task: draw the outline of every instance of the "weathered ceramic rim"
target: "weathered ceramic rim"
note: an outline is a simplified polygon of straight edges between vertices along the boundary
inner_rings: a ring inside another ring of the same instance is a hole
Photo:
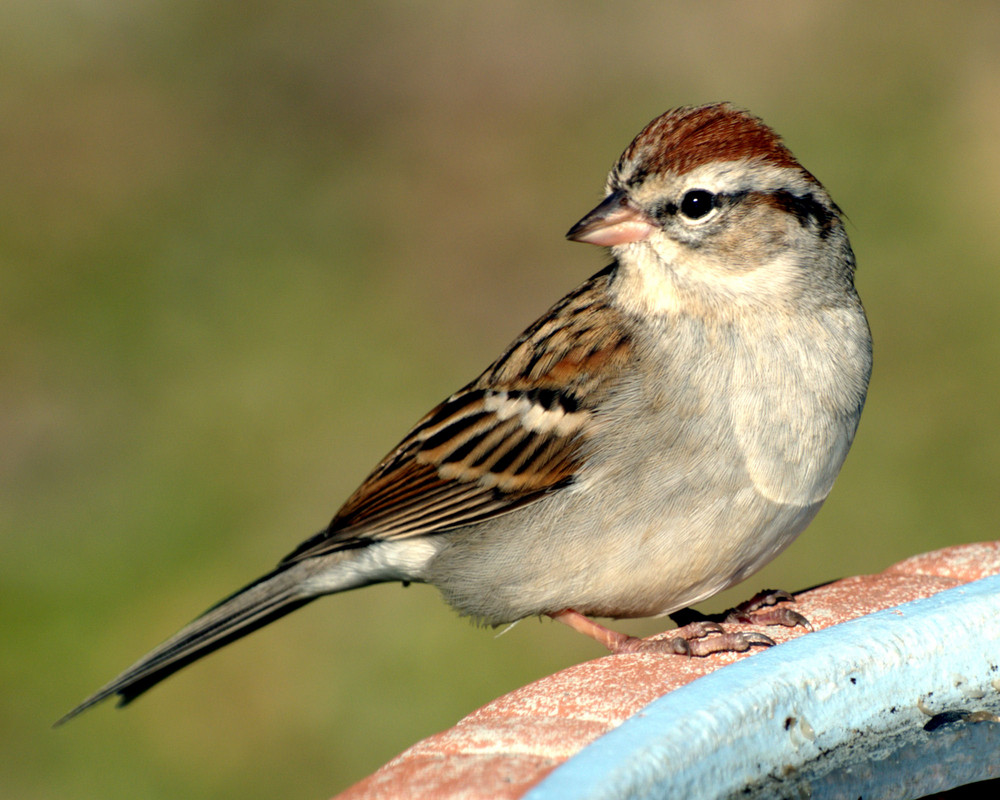
[[[982,579],[797,638],[703,677],[660,698],[567,760],[524,796],[528,800],[616,798],[766,796],[794,794],[806,788],[814,797],[835,796],[849,787],[853,797],[861,779],[866,798],[897,796],[902,781],[914,797],[922,793],[921,782],[932,792],[1000,775],[1000,725],[988,719],[1000,710],[1000,575]]]

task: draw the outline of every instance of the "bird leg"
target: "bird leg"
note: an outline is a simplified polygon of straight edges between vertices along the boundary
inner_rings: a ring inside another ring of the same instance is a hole
[[[744,652],[754,645],[771,646],[775,643],[768,636],[755,632],[737,632],[727,633],[718,623],[705,620],[694,621],[672,632],[668,639],[644,639],[617,632],[599,624],[572,609],[566,609],[549,616],[596,640],[615,654],[646,652],[695,656],[705,656],[715,652],[731,651]]]

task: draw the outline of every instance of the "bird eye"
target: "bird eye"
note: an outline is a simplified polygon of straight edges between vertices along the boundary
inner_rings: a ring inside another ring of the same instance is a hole
[[[713,210],[716,206],[716,196],[712,193],[706,190],[695,189],[687,192],[681,200],[680,210],[683,215],[692,220],[697,220],[703,218]]]

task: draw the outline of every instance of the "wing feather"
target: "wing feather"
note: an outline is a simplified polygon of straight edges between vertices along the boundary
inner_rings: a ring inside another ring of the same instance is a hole
[[[625,317],[609,303],[608,288],[614,276],[613,266],[594,276],[523,333],[482,375],[429,412],[376,468],[338,512],[329,527],[290,553],[282,563],[297,561],[373,541],[439,533],[503,514],[532,502],[571,481],[586,458],[586,443],[593,430],[598,407],[617,375],[634,354]]]

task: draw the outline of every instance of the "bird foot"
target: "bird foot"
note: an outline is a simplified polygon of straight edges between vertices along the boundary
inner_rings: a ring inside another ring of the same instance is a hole
[[[813,627],[806,617],[800,613],[786,606],[776,606],[782,602],[795,602],[794,597],[788,592],[781,590],[762,590],[748,600],[741,603],[726,613],[724,621],[732,623],[742,623],[764,625],[778,625],[788,627],[802,626],[811,631]]]
[[[779,603],[796,601],[790,593],[780,590],[763,590],[748,600],[731,609],[718,614],[707,615],[690,608],[680,610],[668,615],[679,627],[694,621],[709,621],[726,624],[777,625],[788,627],[800,626],[812,631],[813,627],[805,616],[786,606],[778,606]]]
[[[702,657],[719,652],[745,652],[755,645],[769,647],[776,644],[771,638],[759,632],[728,632],[719,624],[709,621],[694,622],[670,632],[668,638],[646,639],[628,636],[613,652],[619,653],[651,652]]]
[[[598,641],[615,654],[640,653],[657,653],[703,657],[716,652],[743,652],[755,645],[769,647],[775,644],[771,638],[758,632],[726,632],[719,623],[708,620],[698,620],[672,631],[667,638],[645,639],[631,636],[609,629],[570,609],[549,616]]]

